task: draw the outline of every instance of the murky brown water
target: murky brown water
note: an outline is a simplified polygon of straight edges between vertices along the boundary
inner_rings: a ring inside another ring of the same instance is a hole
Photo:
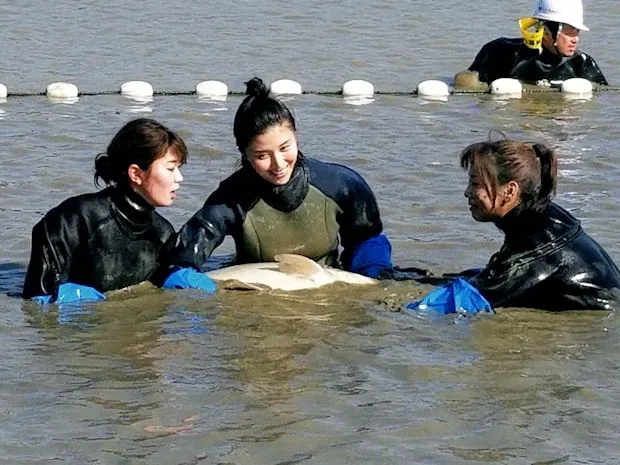
[[[29,251],[30,229],[43,213],[68,196],[92,190],[93,159],[123,123],[139,114],[154,117],[181,131],[191,148],[183,186],[176,206],[160,211],[178,227],[200,206],[209,192],[234,169],[237,159],[231,124],[239,97],[215,105],[190,96],[164,96],[142,106],[116,95],[83,97],[75,105],[53,104],[42,97],[12,98],[1,104],[0,241],[0,345],[3,355],[0,391],[0,463],[193,464],[434,464],[477,463],[533,464],[619,463],[618,347],[620,326],[616,315],[599,312],[555,314],[519,309],[505,309],[489,318],[466,321],[403,313],[401,305],[431,288],[406,282],[384,282],[380,287],[352,290],[338,286],[294,295],[227,291],[207,300],[196,293],[140,288],[97,305],[41,312],[37,306],[6,295],[20,290]],[[221,78],[237,89],[256,72],[268,79],[291,77],[314,89],[335,89],[352,76],[369,79],[382,89],[410,90],[422,79],[449,75],[467,64],[483,41],[515,29],[510,21],[531,8],[528,3],[484,2],[478,5],[319,3],[292,6],[287,13],[279,3],[242,4],[232,13],[225,4],[175,6],[148,1],[128,7],[82,5],[72,18],[61,17],[62,4],[48,17],[39,2],[26,2],[21,10],[2,7],[10,26],[0,31],[8,46],[5,84],[37,91],[60,76],[92,89],[115,89],[121,81],[139,78],[167,88],[189,90],[201,79]],[[498,101],[486,96],[452,96],[447,103],[431,103],[409,96],[378,96],[371,105],[350,106],[337,97],[308,95],[289,100],[298,119],[301,147],[307,155],[352,166],[365,176],[377,194],[397,264],[447,272],[482,265],[502,241],[495,229],[471,220],[463,196],[467,176],[458,167],[458,151],[497,128],[512,137],[546,142],[557,148],[561,160],[558,201],[582,219],[585,227],[618,262],[617,222],[620,94],[602,92],[587,102],[564,101],[559,95],[531,95],[520,100]],[[610,44],[617,26],[610,1],[586,7],[586,22],[594,30],[583,39],[612,82],[619,63]],[[473,27],[485,11],[494,21],[485,21],[485,33]],[[447,30],[443,19],[458,16]],[[229,242],[217,254],[233,251]],[[282,31],[283,41],[270,40]]]

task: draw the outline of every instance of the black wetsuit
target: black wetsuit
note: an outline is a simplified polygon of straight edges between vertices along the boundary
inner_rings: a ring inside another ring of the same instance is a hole
[[[109,187],[101,191],[69,198],[48,212],[42,220],[34,226],[32,233],[32,250],[23,292],[25,298],[41,295],[53,295],[59,285],[68,282],[90,286],[102,292],[121,288],[149,280],[160,286],[167,273],[165,262],[167,244],[174,240],[174,230],[171,224],[154,210],[140,195],[129,189]]]
[[[187,222],[178,235],[175,264],[200,269],[214,250],[228,234],[234,238],[238,263],[272,261],[277,253],[295,253],[334,266],[340,266],[350,270],[351,255],[357,245],[382,232],[382,224],[376,200],[369,186],[355,171],[343,166],[306,158],[300,154],[289,183],[281,186],[276,186],[264,180],[250,167],[243,167],[221,183],[217,190],[210,195],[202,208]],[[339,239],[344,250],[339,260],[338,253]]]
[[[551,310],[590,309],[611,309],[616,301],[614,288],[620,288],[620,271],[601,246],[583,231],[578,220],[558,205],[552,203],[541,213],[512,211],[495,224],[505,233],[505,241],[500,251],[495,254],[482,272],[469,280],[487,299],[493,307],[524,307]]]
[[[597,84],[608,85],[607,81],[593,58],[578,50],[570,57],[562,57],[552,53],[544,48],[541,54],[538,50],[529,48],[524,44],[522,39],[499,38],[484,45],[469,68],[470,71],[478,71],[480,81],[489,83],[499,78],[515,78],[525,83],[534,84],[540,80],[564,80],[577,77],[587,79]]]

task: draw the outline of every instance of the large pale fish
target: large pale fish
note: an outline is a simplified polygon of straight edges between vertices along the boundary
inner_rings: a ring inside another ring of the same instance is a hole
[[[280,254],[275,256],[275,262],[265,262],[236,265],[206,272],[207,276],[220,283],[222,287],[230,289],[251,289],[264,290],[271,289],[291,291],[316,288],[333,283],[340,282],[356,285],[373,285],[380,282],[362,275],[329,267],[323,267],[316,262],[306,257],[293,254]]]

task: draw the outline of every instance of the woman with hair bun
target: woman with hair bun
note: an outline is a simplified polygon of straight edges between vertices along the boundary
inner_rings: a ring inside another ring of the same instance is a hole
[[[31,256],[23,291],[24,298],[34,298],[41,303],[104,298],[101,292],[122,288],[148,280],[159,286],[169,281],[170,271],[180,275],[177,270],[169,270],[167,261],[169,246],[174,241],[174,230],[171,224],[155,211],[155,207],[172,206],[183,178],[179,169],[187,160],[187,148],[180,136],[154,120],[142,118],[131,121],[121,128],[111,141],[106,151],[95,158],[95,185],[103,181],[108,187],[98,192],[80,195],[66,200],[51,210],[33,227]],[[213,284],[205,275],[200,275],[202,284],[213,291]]]
[[[611,309],[616,299],[614,288],[620,288],[620,270],[598,243],[583,231],[578,220],[551,200],[556,188],[557,164],[553,151],[544,145],[519,142],[512,140],[477,142],[467,147],[460,156],[461,166],[469,172],[469,183],[465,192],[474,219],[483,222],[493,222],[505,235],[504,243],[482,271],[469,279],[469,283],[481,293],[493,307],[525,307],[549,310]]]
[[[376,200],[369,186],[358,173],[342,165],[328,163],[305,157],[298,148],[295,119],[286,105],[271,95],[261,79],[255,77],[247,83],[247,95],[236,112],[233,131],[241,157],[241,168],[222,182],[216,191],[209,196],[204,205],[183,227],[178,235],[176,263],[200,269],[207,261],[213,250],[220,245],[227,234],[234,237],[237,254],[237,261],[241,263],[273,261],[275,255],[285,253],[299,254],[328,265],[342,267],[347,270],[375,277],[391,270],[391,249],[388,239],[382,233],[382,224]],[[339,256],[339,245],[344,248]]]

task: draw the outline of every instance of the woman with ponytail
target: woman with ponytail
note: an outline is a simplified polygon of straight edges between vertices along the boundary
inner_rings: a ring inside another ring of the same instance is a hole
[[[234,237],[237,254],[237,261],[241,263],[273,261],[276,254],[295,253],[332,266],[340,266],[347,270],[375,277],[391,270],[391,249],[388,239],[382,233],[382,224],[376,200],[370,188],[360,175],[345,166],[328,163],[305,157],[298,148],[295,119],[286,105],[271,95],[261,79],[255,78],[247,82],[246,96],[235,114],[233,131],[241,157],[241,168],[222,182],[216,191],[209,196],[204,205],[186,224],[178,234],[176,264],[200,269],[207,261],[213,250],[220,245],[227,234]],[[344,249],[339,256],[339,245]]]
[[[22,296],[44,303],[104,298],[102,292],[121,288],[149,280],[158,285],[168,282],[168,245],[174,241],[174,230],[171,224],[155,211],[155,207],[171,206],[183,178],[178,168],[187,160],[187,148],[180,136],[154,120],[142,118],[128,122],[114,137],[105,152],[95,158],[95,185],[103,181],[108,187],[98,192],[80,195],[66,200],[51,210],[33,227],[31,256]],[[207,279],[207,289],[213,290],[213,283],[201,273],[202,284]]]
[[[553,151],[542,144],[523,143],[511,140],[480,142],[469,146],[460,155],[461,166],[469,172],[469,183],[465,192],[474,220],[494,223],[505,235],[504,244],[482,271],[469,279],[469,283],[481,293],[493,307],[525,307],[552,310],[595,309],[611,309],[615,300],[615,288],[620,288],[620,271],[600,245],[583,231],[578,220],[551,200],[556,188],[557,162]]]

